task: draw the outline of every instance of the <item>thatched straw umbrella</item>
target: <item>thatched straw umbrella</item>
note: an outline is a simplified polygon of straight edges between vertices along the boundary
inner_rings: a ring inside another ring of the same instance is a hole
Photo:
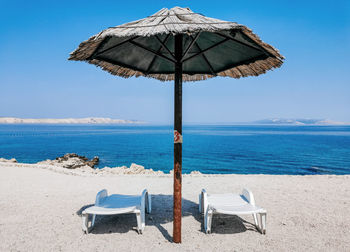
[[[173,238],[174,242],[181,242],[181,200],[182,156],[182,82],[202,80],[218,76],[237,78],[249,76],[257,76],[282,65],[284,57],[273,47],[265,43],[247,27],[233,22],[229,22],[207,17],[193,12],[188,8],[175,7],[171,9],[163,8],[152,16],[136,21],[107,29],[93,36],[79,45],[78,49],[71,53],[69,60],[84,61],[98,66],[112,74],[126,78],[143,76],[165,81],[175,80],[174,99],[175,106],[174,117],[174,219]]]

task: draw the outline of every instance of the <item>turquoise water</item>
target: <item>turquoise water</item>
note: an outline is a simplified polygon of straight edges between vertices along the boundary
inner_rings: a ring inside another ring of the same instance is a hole
[[[205,173],[278,174],[350,174],[350,126],[218,126],[193,126],[183,126],[183,173],[188,173],[195,170]],[[15,157],[19,162],[33,163],[47,159],[53,159],[66,153],[77,153],[91,158],[96,155],[100,157],[99,167],[129,166],[132,162],[149,168],[169,172],[173,167],[173,126],[150,126],[52,125],[0,125],[0,157],[9,158]]]

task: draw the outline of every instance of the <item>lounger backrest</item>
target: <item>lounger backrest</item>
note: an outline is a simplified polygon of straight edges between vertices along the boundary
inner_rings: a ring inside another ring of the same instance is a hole
[[[150,196],[147,190],[148,189],[144,189],[142,193],[141,205],[141,209],[142,208],[146,209],[147,213],[151,213],[151,201]]]
[[[251,191],[245,188],[244,188],[242,192],[242,193],[241,197],[242,195],[251,205],[255,205],[255,202],[254,197]]]
[[[104,198],[108,196],[107,190],[105,189],[102,190],[96,195],[95,206],[99,206],[103,199]]]

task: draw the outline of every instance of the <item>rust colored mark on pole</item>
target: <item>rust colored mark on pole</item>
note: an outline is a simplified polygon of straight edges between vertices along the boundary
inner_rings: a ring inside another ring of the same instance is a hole
[[[176,243],[181,243],[181,230],[182,208],[182,141],[174,141],[174,177],[173,210],[173,241]],[[178,132],[182,136],[182,62],[181,62],[183,46],[182,42],[183,38],[181,34],[175,36],[175,56],[176,60],[175,67],[174,99],[174,132]]]

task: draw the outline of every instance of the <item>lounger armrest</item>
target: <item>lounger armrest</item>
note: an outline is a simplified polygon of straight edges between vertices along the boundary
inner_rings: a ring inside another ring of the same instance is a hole
[[[141,202],[141,208],[145,209],[147,213],[151,213],[151,195],[149,194],[147,189],[144,189],[142,193]]]
[[[107,190],[105,189],[101,190],[101,191],[97,193],[95,202],[95,206],[99,206],[101,202],[104,198],[108,196]]]
[[[208,205],[208,198],[207,193],[205,189],[202,189],[199,199],[200,203],[199,201],[200,212],[203,213],[205,213],[207,211]]]
[[[252,192],[248,189],[244,188],[242,192],[242,196],[252,205],[255,206],[255,200]]]

